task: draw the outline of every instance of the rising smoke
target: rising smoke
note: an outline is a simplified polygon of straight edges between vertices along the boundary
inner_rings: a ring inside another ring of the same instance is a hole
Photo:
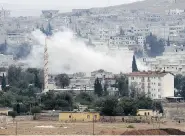
[[[91,48],[85,45],[85,44],[86,43],[79,39],[74,36],[73,32],[67,30],[63,32],[58,32],[53,35],[47,42],[49,57],[49,72],[53,74],[66,73],[86,72],[87,73],[94,71],[94,70],[103,69],[107,71],[116,73],[125,72],[130,72],[131,68],[133,52],[129,52],[125,50],[121,51],[111,51],[106,48],[102,48],[101,51],[99,49],[98,51]],[[38,30],[33,32],[33,36],[37,39],[40,44],[38,45],[34,45],[30,54],[24,61],[24,62],[28,64],[29,67],[32,67],[43,68],[43,56],[45,40],[45,35],[43,34]],[[139,69],[143,69],[139,63],[138,64]]]

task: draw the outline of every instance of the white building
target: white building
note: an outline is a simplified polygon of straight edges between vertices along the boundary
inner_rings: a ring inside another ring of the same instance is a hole
[[[170,74],[172,73],[162,72],[135,72],[128,74],[129,86],[130,90],[131,89],[134,87],[137,91],[142,92],[143,92],[153,99],[160,99],[172,96],[174,96],[174,75]]]
[[[181,46],[170,45],[172,46],[167,46],[165,47],[165,51],[162,56],[158,56],[154,58],[147,58],[147,68],[148,66],[150,70],[155,71],[161,71],[166,70],[164,71],[170,72],[174,74],[185,74],[185,47]]]
[[[12,32],[14,33],[7,33],[7,40],[8,44],[13,45],[18,45],[26,43],[32,43],[32,42],[33,38],[32,40],[30,35],[29,37],[29,34],[24,33],[20,32],[16,33]]]
[[[0,12],[0,19],[2,20],[8,18],[6,17],[10,17],[10,11],[8,10],[4,10],[2,7],[2,10]]]
[[[169,9],[171,10],[167,10],[165,11],[167,15],[181,15],[183,12],[184,14],[184,10],[178,9]]]

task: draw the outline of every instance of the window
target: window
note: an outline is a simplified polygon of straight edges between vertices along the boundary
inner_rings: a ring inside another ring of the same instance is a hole
[[[149,115],[150,115],[149,111],[148,114]]]
[[[147,115],[146,111],[145,114],[144,112],[145,116]]]
[[[144,81],[144,77],[143,76],[142,81]]]
[[[158,86],[161,86],[161,83],[158,83]]]
[[[69,118],[71,118],[71,115],[69,115]]]
[[[90,115],[87,115],[87,119],[90,119]]]
[[[133,80],[134,80],[134,77],[130,78]]]
[[[150,77],[148,77],[148,80],[150,80]]]

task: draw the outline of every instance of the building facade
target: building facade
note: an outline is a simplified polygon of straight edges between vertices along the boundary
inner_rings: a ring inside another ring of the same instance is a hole
[[[99,113],[89,112],[63,112],[59,114],[59,121],[65,121],[69,122],[67,121],[71,122],[72,121],[91,122],[94,120],[95,121],[99,121],[100,119],[100,115]]]
[[[143,92],[151,98],[154,99],[162,99],[170,96],[174,96],[174,75],[170,73],[164,72],[154,72],[150,71],[152,72],[135,72],[128,74],[129,86],[129,90],[133,89],[134,87],[134,90],[139,92]]]

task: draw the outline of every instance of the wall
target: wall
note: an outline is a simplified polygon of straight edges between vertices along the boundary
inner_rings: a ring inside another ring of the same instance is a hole
[[[167,119],[173,119],[171,120],[181,119],[185,120],[185,110],[184,106],[185,108],[185,104],[184,102],[182,103],[163,103],[164,115]]]
[[[59,121],[88,121],[86,122],[91,121],[93,121],[93,117],[96,116],[96,120],[97,122],[100,118],[100,114],[98,113],[87,113],[89,112],[85,113],[71,113],[67,112],[65,113],[60,113],[59,116]]]
[[[162,91],[162,97],[165,97],[174,96],[174,76],[171,74],[167,74],[167,76],[166,74],[162,80],[162,89],[163,93]]]
[[[153,116],[154,114],[152,110],[138,110],[138,111],[137,115],[144,116],[145,116],[146,113],[146,116]]]

